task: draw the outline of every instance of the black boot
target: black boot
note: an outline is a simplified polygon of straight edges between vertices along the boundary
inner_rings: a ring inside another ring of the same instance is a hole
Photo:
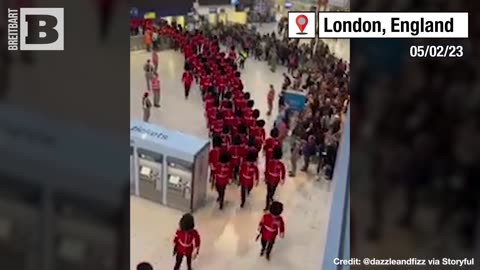
[[[265,252],[265,249],[261,249],[260,256],[263,256]]]

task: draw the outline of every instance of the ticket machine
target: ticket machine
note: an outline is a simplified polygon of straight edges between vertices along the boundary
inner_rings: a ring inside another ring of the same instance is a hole
[[[141,197],[182,211],[189,212],[196,210],[205,202],[208,182],[208,161],[209,141],[184,134],[180,132],[166,129],[156,125],[138,121],[133,121],[130,126],[131,148],[131,164],[132,168],[131,193]]]

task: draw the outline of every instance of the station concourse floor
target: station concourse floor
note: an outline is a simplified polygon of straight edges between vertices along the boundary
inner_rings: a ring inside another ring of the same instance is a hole
[[[283,216],[286,223],[285,239],[278,239],[272,252],[272,260],[269,262],[259,256],[260,244],[255,241],[257,225],[263,213],[266,191],[263,182],[253,190],[244,208],[240,208],[240,196],[238,186],[231,185],[227,188],[225,208],[220,212],[215,201],[216,195],[213,191],[209,191],[206,205],[194,213],[197,228],[202,238],[200,254],[193,264],[194,270],[226,270],[262,269],[289,270],[297,269],[308,270],[317,270],[321,268],[329,212],[330,186],[325,180],[316,181],[312,173],[298,173],[295,178],[288,177],[284,186],[278,188],[275,199],[285,203]],[[183,213],[148,201],[131,195],[130,202],[130,219],[131,270],[140,262],[145,261],[152,263],[155,269],[173,269],[172,240],[180,218]],[[184,99],[181,78],[184,62],[183,56],[178,52],[168,50],[159,53],[160,64],[158,72],[161,84],[161,107],[152,109],[151,123],[207,139],[203,107],[198,87],[193,84],[189,100]],[[246,91],[250,92],[267,125],[269,131],[275,116],[266,117],[266,95],[269,84],[273,84],[278,92],[282,81],[282,73],[285,69],[279,66],[276,73],[270,72],[266,63],[248,59],[242,77]],[[144,52],[131,52],[131,119],[142,120],[141,98],[146,89],[146,83],[142,67],[151,54]]]

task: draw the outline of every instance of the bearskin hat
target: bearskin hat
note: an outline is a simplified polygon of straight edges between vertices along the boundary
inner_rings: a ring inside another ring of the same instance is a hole
[[[257,160],[258,153],[257,153],[253,151],[249,151],[247,154],[246,159],[247,162],[256,162]]]
[[[271,203],[269,210],[270,213],[275,216],[280,216],[282,214],[283,210],[283,204],[277,201],[275,201]]]
[[[283,154],[282,153],[282,148],[279,146],[278,146],[273,149],[272,158],[276,160],[280,160],[281,159]]]
[[[194,229],[195,227],[194,216],[189,213],[187,213],[183,215],[179,222],[179,224],[180,230],[184,231],[188,231]]]
[[[216,92],[215,89],[215,87],[213,86],[209,86],[207,90],[208,93],[211,94]]]
[[[247,101],[247,107],[249,108],[253,108],[254,104],[255,104],[254,100],[251,99]]]
[[[213,136],[212,139],[212,147],[220,147],[222,144],[222,138],[219,136]]]
[[[222,134],[229,134],[231,129],[230,130],[230,126],[228,125],[224,125],[222,129]]]
[[[264,128],[265,124],[266,124],[264,120],[261,119],[256,121],[256,126],[260,128]]]
[[[236,110],[235,112],[235,116],[241,118],[243,117],[243,111],[239,110]]]
[[[230,109],[234,108],[233,107],[233,103],[230,101],[228,101],[225,106],[225,108]]]
[[[232,144],[237,146],[240,145],[241,145],[242,141],[240,136],[239,135],[235,135],[232,139]]]
[[[226,164],[230,162],[231,158],[230,154],[226,151],[225,151],[221,153],[219,158],[219,162],[223,164]]]
[[[270,132],[270,136],[273,138],[277,138],[279,136],[279,132],[277,128],[273,128]]]
[[[249,92],[245,92],[244,95],[244,99],[246,100],[250,100],[251,95],[250,94]]]
[[[258,109],[254,109],[252,113],[253,118],[258,119],[260,115],[260,111]]]
[[[247,134],[248,132],[248,127],[244,124],[240,124],[237,129],[238,133],[241,134]]]
[[[153,270],[153,268],[151,264],[146,262],[141,262],[143,263],[138,264],[136,268],[138,270]]]
[[[232,92],[230,91],[226,92],[224,95],[224,99],[230,100],[232,97]]]

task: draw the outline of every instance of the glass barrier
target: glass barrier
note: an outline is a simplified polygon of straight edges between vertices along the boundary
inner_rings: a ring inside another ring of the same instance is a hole
[[[342,136],[338,150],[337,159],[332,180],[333,187],[330,199],[330,211],[329,222],[327,230],[327,238],[325,245],[322,270],[344,269],[342,266],[336,266],[333,262],[335,258],[344,259],[349,259],[350,241],[350,218],[349,183],[349,170],[350,148],[350,108],[346,116]]]

